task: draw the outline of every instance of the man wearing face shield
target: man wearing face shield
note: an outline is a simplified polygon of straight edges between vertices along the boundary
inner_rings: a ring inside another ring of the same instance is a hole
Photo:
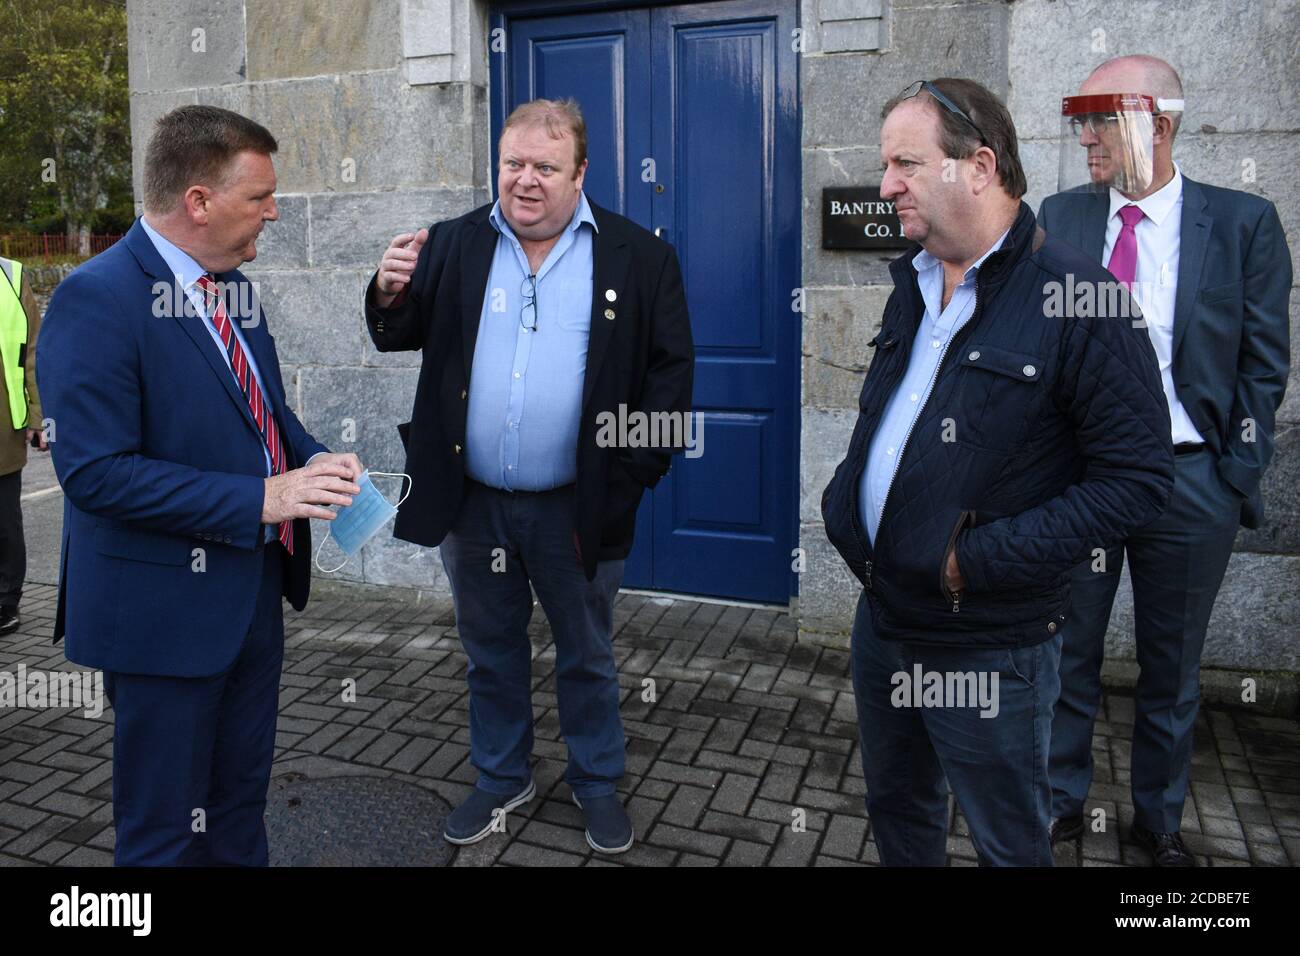
[[[1134,589],[1136,650],[1139,664],[1132,757],[1133,838],[1149,850],[1158,866],[1191,866],[1196,861],[1179,834],[1188,784],[1193,725],[1199,704],[1199,665],[1213,603],[1226,570],[1238,525],[1256,529],[1263,520],[1259,484],[1274,447],[1274,416],[1284,394],[1289,362],[1288,298],[1292,277],[1290,253],[1274,205],[1258,196],[1198,183],[1182,175],[1171,154],[1184,106],[1182,84],[1172,67],[1155,57],[1131,56],[1104,62],[1062,106],[1061,192],[1044,200],[1038,217],[1042,227],[1095,257],[1132,291],[1159,362],[1177,463],[1173,498],[1164,515],[1125,539],[1117,540],[1075,569],[1060,666],[1061,694],[1052,725],[1050,772],[1053,791],[1053,842],[1080,837],[1093,766],[1091,749],[1105,634],[1126,553]]]

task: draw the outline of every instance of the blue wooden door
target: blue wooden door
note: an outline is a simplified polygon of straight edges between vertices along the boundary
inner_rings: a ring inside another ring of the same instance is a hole
[[[694,408],[703,418],[702,455],[676,458],[668,475],[643,502],[623,585],[785,604],[795,588],[791,554],[797,540],[800,317],[791,307],[799,273],[800,176],[794,4],[765,0],[733,1],[547,16],[532,8],[504,4],[491,26],[505,28],[505,50],[493,75],[493,141],[510,109],[528,99],[574,97],[587,117],[589,166],[585,187],[590,199],[655,231],[676,247],[681,262],[696,349]]]

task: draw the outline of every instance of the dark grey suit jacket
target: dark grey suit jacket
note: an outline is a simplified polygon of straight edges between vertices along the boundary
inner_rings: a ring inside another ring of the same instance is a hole
[[[1274,451],[1274,418],[1285,391],[1289,368],[1289,299],[1293,263],[1274,203],[1253,194],[1198,183],[1184,176],[1173,342],[1173,376],[1178,398],[1217,459],[1218,474],[1245,498],[1240,524],[1248,528],[1260,527],[1264,516],[1258,483]],[[1108,191],[1076,190],[1048,196],[1037,214],[1041,227],[1101,261],[1109,206]],[[1245,420],[1254,421],[1253,434]]]

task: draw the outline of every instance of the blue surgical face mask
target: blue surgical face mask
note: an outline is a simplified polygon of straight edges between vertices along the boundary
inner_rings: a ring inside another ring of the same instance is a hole
[[[317,549],[315,559],[317,568],[325,573],[332,573],[339,570],[396,514],[400,505],[410,493],[409,487],[396,506],[389,503],[373,484],[369,477],[372,473],[366,469],[356,483],[361,488],[348,507],[339,507],[330,526],[330,533]],[[319,561],[320,552],[329,538],[333,538],[346,555],[344,562],[333,569],[327,569],[320,566]],[[375,475],[406,478],[409,486],[410,475],[374,472]]]

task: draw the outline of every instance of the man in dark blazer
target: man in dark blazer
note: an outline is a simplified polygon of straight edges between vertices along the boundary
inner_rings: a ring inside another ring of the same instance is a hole
[[[265,865],[268,861],[263,816],[272,758],[283,647],[282,596],[300,611],[308,599],[311,548],[308,518],[333,519],[327,505],[349,505],[362,469],[354,454],[332,454],[308,434],[287,404],[273,338],[239,265],[254,258],[263,223],[277,219],[272,135],[250,119],[214,107],[184,106],[159,119],[147,149],[144,170],[144,214],[122,240],[72,273],[53,295],[42,331],[36,374],[49,420],[52,459],[66,497],[55,639],[65,636],[68,659],[102,671],[115,715],[113,790],[117,865]]]
[[[1264,519],[1259,483],[1274,451],[1274,415],[1283,398],[1289,363],[1288,298],[1293,277],[1289,250],[1273,203],[1252,194],[1198,183],[1182,175],[1170,154],[1181,116],[1182,86],[1171,66],[1153,57],[1131,56],[1110,60],[1096,69],[1080,89],[1080,97],[1140,94],[1158,105],[1151,122],[1149,166],[1140,158],[1128,168],[1152,173],[1118,189],[1108,172],[1120,150],[1115,114],[1088,113],[1096,122],[1079,122],[1079,141],[1070,145],[1093,171],[1093,184],[1046,198],[1038,215],[1041,226],[1107,265],[1120,281],[1131,281],[1160,364],[1177,464],[1172,502],[1162,516],[1125,540],[1115,542],[1076,569],[1060,667],[1061,693],[1052,728],[1050,771],[1053,789],[1053,840],[1072,839],[1082,834],[1084,805],[1092,779],[1091,739],[1099,699],[1104,641],[1125,552],[1134,588],[1136,647],[1139,665],[1131,770],[1135,841],[1147,848],[1160,867],[1195,864],[1180,835],[1199,696],[1199,665],[1213,603],[1226,569],[1238,525],[1256,529]],[[1177,103],[1177,111],[1159,110],[1158,103]]]
[[[642,494],[666,473],[690,412],[693,347],[680,269],[674,249],[635,224],[588,201],[581,188],[587,166],[585,125],[575,102],[537,100],[519,107],[506,120],[499,145],[498,202],[392,240],[366,293],[366,320],[378,350],[424,350],[411,422],[400,426],[413,487],[393,529],[396,537],[440,550],[453,591],[459,634],[469,659],[471,761],[480,774],[471,796],[449,816],[444,837],[456,844],[473,843],[504,827],[504,813],[533,798],[530,643],[527,631],[535,590],[554,633],[559,719],[570,754],[565,779],[585,816],[588,841],[597,851],[615,853],[631,847],[633,830],[615,790],[625,768],[619,685],[612,646],[612,611]],[[605,423],[616,420],[676,421],[672,435],[613,435]]]

